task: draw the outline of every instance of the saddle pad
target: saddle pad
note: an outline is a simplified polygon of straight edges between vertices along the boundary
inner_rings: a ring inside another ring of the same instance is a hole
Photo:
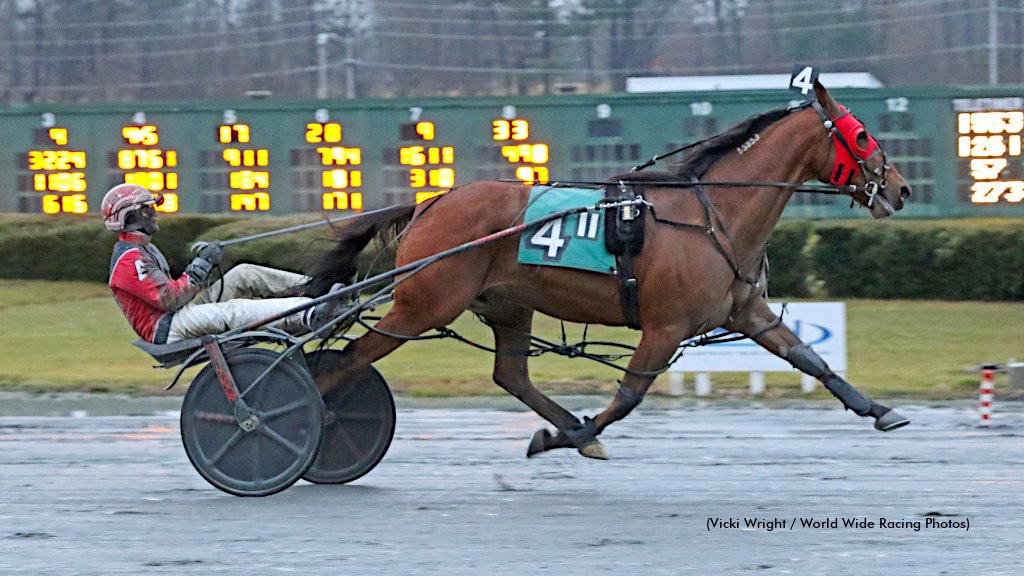
[[[526,264],[557,266],[610,274],[616,274],[615,257],[606,250],[604,239],[604,210],[569,215],[561,219],[548,222],[538,228],[524,232],[521,237],[517,261]],[[604,198],[604,190],[535,186],[531,191],[529,204],[523,222],[531,222],[557,211],[575,207],[591,206]]]

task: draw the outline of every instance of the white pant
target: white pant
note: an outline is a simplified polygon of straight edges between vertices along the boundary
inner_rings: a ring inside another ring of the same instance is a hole
[[[175,312],[170,325],[167,342],[225,332],[269,317],[284,311],[310,302],[310,298],[297,296],[283,297],[278,296],[301,293],[301,285],[310,279],[299,274],[251,264],[239,264],[225,273],[223,278],[198,294],[191,302]],[[295,335],[300,335],[310,332],[303,319],[305,311],[301,311],[267,325]]]

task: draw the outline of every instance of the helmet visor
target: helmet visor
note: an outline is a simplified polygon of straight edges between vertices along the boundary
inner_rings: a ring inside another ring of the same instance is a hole
[[[151,199],[143,201],[141,204],[144,206],[153,206],[157,207],[161,206],[164,202],[164,195],[161,193],[154,193]]]

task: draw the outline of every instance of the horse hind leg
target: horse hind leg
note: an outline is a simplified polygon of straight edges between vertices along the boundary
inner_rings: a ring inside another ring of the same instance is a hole
[[[585,417],[583,425],[569,430],[560,431],[558,436],[542,438],[545,444],[539,447],[545,450],[557,447],[561,447],[561,443],[570,442],[579,448],[581,454],[592,458],[607,459],[607,454],[596,438],[609,425],[624,418],[639,405],[654,379],[654,374],[665,366],[677,349],[681,331],[672,327],[645,327],[641,341],[637,347],[628,365],[628,372],[623,376],[620,388],[608,407],[592,419]]]
[[[495,341],[495,360],[493,376],[494,382],[557,428],[558,432],[553,435],[546,429],[538,430],[531,440],[527,450],[527,458],[551,449],[576,447],[583,456],[599,459],[607,459],[607,454],[592,433],[588,434],[587,430],[592,421],[582,422],[534,386],[530,380],[528,370],[528,358],[533,310],[501,300],[494,296],[486,294],[475,302],[471,309],[481,315],[491,326]]]
[[[797,369],[819,380],[827,390],[843,403],[844,407],[861,416],[875,418],[874,428],[881,431],[890,431],[908,425],[911,421],[897,412],[870,399],[830,369],[827,363],[807,344],[803,342],[784,325],[763,300],[758,300],[741,313],[735,314],[725,328],[747,335],[768,351],[786,360]]]

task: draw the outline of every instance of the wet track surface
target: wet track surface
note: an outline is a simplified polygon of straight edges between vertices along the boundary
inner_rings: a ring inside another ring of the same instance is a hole
[[[997,412],[991,429],[979,429],[973,408],[900,407],[915,422],[909,427],[886,435],[873,430],[868,422],[838,408],[691,407],[662,410],[645,406],[601,437],[613,460],[597,462],[565,450],[525,459],[527,439],[542,422],[533,413],[477,409],[399,409],[396,437],[384,461],[366,476],[346,486],[313,486],[302,481],[278,495],[254,499],[229,496],[207,485],[190,465],[181,446],[176,415],[85,417],[0,416],[0,575],[279,573],[322,574],[723,574],[1024,574],[1024,411]],[[769,532],[767,523],[747,528],[746,520],[785,521]],[[843,527],[844,519],[870,521],[874,527]],[[804,526],[811,519],[838,523],[836,528]],[[715,518],[738,527],[708,529]],[[880,517],[894,523],[880,528]]]

